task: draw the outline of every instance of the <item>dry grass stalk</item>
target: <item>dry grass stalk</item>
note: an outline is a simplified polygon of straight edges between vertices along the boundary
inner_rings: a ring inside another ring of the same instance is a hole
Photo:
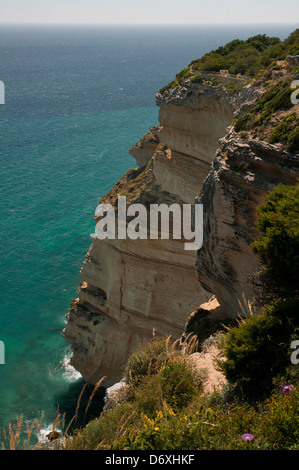
[[[62,429],[64,429],[65,425],[66,411],[63,415],[62,420]]]
[[[11,425],[9,422],[9,428],[10,444],[10,450],[15,450],[14,447],[14,437]]]
[[[21,434],[22,419],[23,417],[22,414],[20,418],[17,417],[17,427],[16,432],[14,438],[14,447],[18,446],[20,441],[20,432]]]
[[[87,412],[94,397],[97,391],[105,379],[106,377],[104,376],[96,385],[93,390],[88,402],[87,406],[85,410],[84,421],[85,421],[87,413]]]
[[[191,336],[190,342],[188,342],[185,348],[185,353],[189,355],[190,355],[197,351],[198,349],[198,339],[196,335],[192,335],[194,336]]]
[[[134,410],[125,420],[123,423],[120,427],[116,434],[116,436],[114,442],[115,442],[119,439],[121,435],[124,435],[126,431],[122,434],[122,432],[124,428],[128,422],[136,413]]]
[[[132,390],[134,390],[135,386],[134,385],[133,377],[132,376],[132,372],[130,368],[129,373],[129,385]]]
[[[184,340],[182,344],[182,349],[185,353],[187,348],[188,348],[189,340],[193,335],[192,331],[191,334],[190,332]]]
[[[15,433],[13,430],[11,424],[9,424],[9,428],[10,446],[10,450],[15,450],[18,448],[20,440],[20,436],[22,423],[22,415],[19,419],[17,416],[17,423]],[[4,429],[5,440],[6,438],[6,434]]]
[[[245,294],[243,293],[242,297],[243,301],[242,303],[238,298],[238,303],[243,314],[244,315],[239,314],[239,316],[243,321],[244,317],[246,317],[254,315],[254,306],[245,298]]]
[[[57,415],[53,423],[52,428],[52,432],[54,432],[59,425],[60,424],[60,420],[61,414],[59,412],[59,407],[58,405],[57,411]]]
[[[28,422],[26,422],[27,434],[27,442],[25,440],[24,444],[24,448],[27,443],[27,448],[29,451],[30,449],[30,442],[33,429],[34,423],[35,422],[32,422],[30,428]]]
[[[171,349],[171,353],[175,352],[176,351],[178,346],[180,343],[180,339],[178,339],[172,344]]]
[[[172,337],[170,334],[166,340],[165,346],[166,350],[167,351],[169,347],[169,343]]]
[[[72,419],[70,421],[64,433],[64,437],[66,437],[68,433],[70,427],[74,420],[75,420],[76,416],[75,414]]]
[[[82,397],[84,392],[87,385],[86,382],[82,388],[81,392],[78,399],[76,408],[75,413],[75,420],[77,420],[78,414],[79,409]]]
[[[114,440],[115,443],[120,436],[123,428],[127,423],[130,418],[137,412],[133,411],[126,419],[126,415],[125,414],[123,418],[126,420],[123,423],[121,418],[119,425],[120,427],[118,431],[117,432],[116,436]],[[95,450],[100,450],[100,449],[103,444],[105,444],[105,439],[103,439],[96,448]]]

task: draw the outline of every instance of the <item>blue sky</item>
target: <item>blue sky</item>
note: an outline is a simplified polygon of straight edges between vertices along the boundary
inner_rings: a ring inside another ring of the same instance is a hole
[[[174,0],[0,0],[0,23],[76,23],[83,24],[87,23],[124,24],[175,24],[248,23],[294,23],[298,17],[298,0]]]

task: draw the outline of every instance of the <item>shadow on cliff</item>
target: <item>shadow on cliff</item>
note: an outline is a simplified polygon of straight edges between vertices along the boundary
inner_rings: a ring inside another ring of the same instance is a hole
[[[99,389],[92,399],[89,405],[88,404],[93,390],[85,385],[85,381],[82,379],[70,384],[68,389],[65,393],[54,396],[54,402],[56,407],[61,415],[65,414],[65,427],[66,429],[72,420],[70,430],[84,426],[91,420],[100,416],[104,406],[104,397],[105,389]],[[77,411],[77,418],[73,419]]]

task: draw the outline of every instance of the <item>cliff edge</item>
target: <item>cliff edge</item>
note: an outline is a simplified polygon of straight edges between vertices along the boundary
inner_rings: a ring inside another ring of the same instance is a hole
[[[230,319],[259,309],[258,298],[253,281],[261,268],[259,257],[251,250],[251,244],[259,234],[256,225],[256,209],[270,189],[278,182],[295,184],[298,174],[298,149],[280,141],[276,142],[273,134],[285,119],[297,126],[299,109],[290,102],[290,85],[294,77],[293,68],[285,61],[275,68],[264,70],[255,78],[225,77],[194,74],[191,67],[156,95],[156,101],[159,108],[159,124],[129,150],[140,168],[129,170],[100,202],[110,204],[118,212],[118,196],[126,196],[126,204],[143,204],[149,212],[151,204],[204,204],[204,244],[199,252],[185,250],[182,240],[125,239],[101,240],[95,237],[81,269],[82,282],[78,290],[78,298],[73,301],[63,335],[74,351],[71,363],[89,384],[95,384],[105,376],[104,386],[109,387],[121,379],[127,359],[137,346],[151,338],[154,331],[157,336],[170,335],[179,338],[183,332],[187,316],[214,295]],[[283,97],[273,109],[273,95],[282,93]]]

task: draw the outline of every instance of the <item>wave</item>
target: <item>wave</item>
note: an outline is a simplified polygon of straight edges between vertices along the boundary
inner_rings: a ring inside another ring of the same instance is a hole
[[[68,352],[64,357],[61,363],[63,369],[63,373],[62,374],[64,378],[70,381],[76,381],[82,378],[82,376],[72,365],[71,367],[70,361],[72,354],[71,352]]]
[[[49,376],[55,379],[59,379],[63,378],[65,380],[69,382],[75,382],[82,378],[82,376],[70,363],[72,352],[68,349],[64,354],[63,359],[56,363],[51,363],[49,366]]]

